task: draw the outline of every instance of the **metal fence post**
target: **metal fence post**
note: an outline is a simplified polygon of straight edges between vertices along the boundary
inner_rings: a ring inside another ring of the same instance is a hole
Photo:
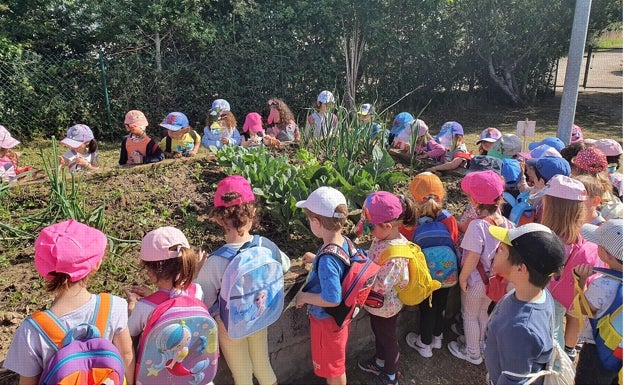
[[[583,83],[583,88],[586,88],[587,81],[591,63],[592,57],[593,46],[590,44],[588,47],[586,63],[584,76]]]
[[[107,87],[104,59],[103,51],[100,51],[98,56],[100,65],[101,73],[102,85],[105,101],[107,113],[107,121],[108,125],[109,133],[112,128],[112,123],[110,103]]]

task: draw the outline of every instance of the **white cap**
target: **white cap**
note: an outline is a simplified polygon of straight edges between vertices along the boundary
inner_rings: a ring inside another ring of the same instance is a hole
[[[581,229],[581,234],[585,239],[602,247],[612,256],[622,262],[623,252],[623,223],[622,219],[611,219],[598,226],[590,224],[584,224]]]
[[[317,102],[322,103],[334,103],[335,101],[334,95],[329,91],[328,90],[324,90],[319,94],[317,98]]]
[[[346,199],[341,192],[331,187],[323,186],[312,192],[306,200],[297,202],[296,207],[301,208],[305,208],[318,215],[331,218],[347,218],[344,214],[335,211],[338,206],[342,204],[347,205]]]

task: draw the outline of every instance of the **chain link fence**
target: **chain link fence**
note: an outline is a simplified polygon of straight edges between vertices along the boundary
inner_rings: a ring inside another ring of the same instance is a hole
[[[582,64],[579,82],[580,90],[590,90],[600,92],[622,92],[623,71],[622,60],[622,48],[608,49],[599,49],[590,47],[584,56]],[[559,59],[556,82],[556,89],[560,90],[564,84],[567,61],[567,57]]]

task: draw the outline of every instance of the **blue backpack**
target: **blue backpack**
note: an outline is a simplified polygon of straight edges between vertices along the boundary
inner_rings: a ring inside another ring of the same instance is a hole
[[[427,262],[429,269],[432,278],[438,281],[442,284],[442,288],[453,287],[458,281],[458,254],[448,229],[441,221],[453,214],[446,210],[442,210],[441,214],[434,219],[427,217],[423,217],[419,218],[418,225],[413,234],[412,241],[420,246]]]
[[[282,314],[284,299],[284,280],[281,262],[277,262],[281,254],[276,245],[266,238],[254,235],[252,240],[237,250],[226,245],[215,251],[214,255],[228,259],[229,263],[224,272],[221,284],[219,299],[219,308],[220,316],[230,337],[236,339],[244,338],[273,324]]]
[[[535,222],[536,208],[528,202],[529,193],[527,192],[520,193],[516,198],[510,192],[504,192],[503,195],[504,200],[511,206],[511,210],[509,214],[508,219],[517,226]]]

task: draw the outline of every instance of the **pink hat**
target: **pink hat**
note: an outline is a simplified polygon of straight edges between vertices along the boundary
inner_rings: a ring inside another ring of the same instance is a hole
[[[88,142],[94,139],[94,136],[91,129],[87,125],[81,124],[77,124],[71,127],[70,127],[65,138],[60,142],[71,148],[75,148],[80,147],[83,143]]]
[[[581,127],[575,124],[574,123],[572,127],[571,134],[570,143],[581,142],[585,139],[583,137],[582,128]]]
[[[468,174],[464,177],[461,183],[462,190],[478,203],[483,204],[495,204],[498,197],[500,197],[504,190],[504,183],[502,177],[492,170],[487,170],[485,171],[479,171]]]
[[[599,149],[607,156],[617,156],[621,155],[623,151],[621,145],[616,141],[612,139],[599,139],[594,142],[595,147]]]
[[[248,132],[257,133],[263,131],[262,123],[262,119],[261,115],[256,112],[252,112],[247,115],[245,121],[243,125],[243,131]]]
[[[414,119],[410,124],[413,130],[417,128],[418,128],[418,137],[421,137],[426,134],[428,130],[428,126],[427,125],[423,120],[419,119]]]
[[[155,261],[160,261],[179,257],[181,248],[190,248],[188,241],[184,234],[177,228],[167,226],[169,227],[161,227],[147,233],[142,240],[140,254],[141,260],[150,262]],[[177,250],[171,250],[171,248],[177,246]]]
[[[578,168],[585,171],[593,173],[597,173],[607,170],[608,163],[605,154],[599,149],[595,147],[591,147],[582,150],[572,159],[571,163]]]
[[[403,207],[399,198],[395,195],[389,192],[383,191],[378,191],[368,195],[365,201],[362,209],[363,213],[362,215],[365,221],[374,224],[378,224],[396,220],[403,213]]]
[[[145,128],[149,125],[147,120],[145,116],[141,111],[137,110],[131,110],[126,113],[124,123],[131,127],[141,127]]]
[[[547,195],[563,199],[577,201],[585,201],[588,195],[582,182],[578,180],[560,174],[552,177],[547,183],[543,191],[543,195]]]
[[[478,144],[482,142],[488,142],[493,143],[500,139],[502,135],[500,131],[498,129],[491,127],[485,129],[481,132],[480,137],[476,144]]]
[[[251,185],[244,177],[237,175],[230,175],[219,182],[216,189],[214,207],[229,207],[255,201],[255,197]],[[225,201],[222,196],[232,193],[238,194],[239,196],[231,200]]]
[[[3,148],[8,149],[13,148],[19,144],[20,142],[11,136],[10,132],[4,127],[5,126],[0,125],[0,148]]]
[[[107,241],[105,234],[98,230],[72,219],[45,227],[40,233],[34,244],[35,254],[34,260],[37,271],[47,280],[51,280],[55,277],[54,273],[64,273],[70,276],[70,281],[75,282],[84,278],[97,268],[103,258],[106,249]]]

